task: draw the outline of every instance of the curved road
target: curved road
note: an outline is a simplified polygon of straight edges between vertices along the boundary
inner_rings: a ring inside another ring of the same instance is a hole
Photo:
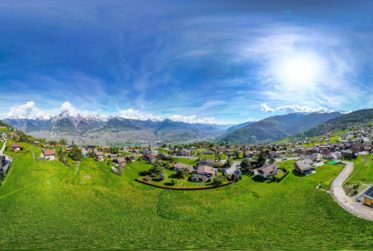
[[[355,200],[355,198],[347,196],[343,188],[343,184],[354,170],[354,166],[352,162],[342,162],[347,165],[345,167],[332,183],[330,191],[333,198],[341,207],[351,214],[355,216],[366,220],[373,221],[373,209],[363,205]]]

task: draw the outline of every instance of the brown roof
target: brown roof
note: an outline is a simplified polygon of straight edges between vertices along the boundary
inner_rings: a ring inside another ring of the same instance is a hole
[[[46,156],[56,155],[55,154],[55,150],[53,149],[44,149],[43,151],[43,155]]]
[[[117,158],[117,162],[120,164],[121,163],[125,163],[126,162],[125,158],[119,157],[121,158]]]
[[[96,152],[95,155],[98,156],[103,156],[104,155],[103,152]]]
[[[203,166],[198,166],[197,173],[200,174],[209,174],[214,175],[216,172],[215,168],[205,165],[201,165]]]
[[[11,148],[21,148],[23,147],[19,144],[13,144],[12,143]]]
[[[193,171],[193,167],[192,165],[188,165],[183,163],[176,163],[174,166],[175,169],[177,170],[181,170],[183,169],[188,171],[189,172]]]
[[[263,167],[257,168],[257,170],[259,173],[269,175],[275,172],[278,167],[275,163],[272,163],[272,164],[261,166]]]

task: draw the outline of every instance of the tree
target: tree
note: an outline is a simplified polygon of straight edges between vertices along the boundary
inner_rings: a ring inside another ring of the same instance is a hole
[[[253,169],[254,168],[251,164],[249,159],[243,159],[241,163],[240,162],[241,172],[245,174],[250,173]]]
[[[214,186],[218,186],[222,184],[224,182],[224,178],[221,176],[217,176],[219,177],[215,177],[213,180],[212,185]]]
[[[233,163],[232,159],[230,158],[228,158],[225,163],[224,166],[225,167],[230,167]]]
[[[82,152],[77,145],[73,145],[73,147],[71,149],[69,153],[69,157],[75,161],[80,161],[83,157]]]
[[[60,147],[58,148],[57,149],[57,155],[58,161],[59,159],[62,163],[64,158],[63,151]]]
[[[111,154],[117,154],[119,152],[119,148],[114,146],[111,146],[109,150]]]
[[[239,159],[240,157],[240,152],[239,151],[235,151],[235,159]]]
[[[176,171],[175,178],[182,179],[184,179],[185,178],[187,174],[187,170],[183,169],[179,169]]]
[[[65,139],[63,138],[61,138],[58,143],[61,145],[66,145],[67,143]]]
[[[268,151],[266,150],[261,150],[258,158],[258,164],[259,166],[263,166],[265,164],[268,157]]]

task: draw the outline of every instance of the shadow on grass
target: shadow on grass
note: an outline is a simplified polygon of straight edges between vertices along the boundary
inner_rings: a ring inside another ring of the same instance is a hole
[[[256,182],[262,182],[262,183],[266,182],[270,182],[272,180],[264,178],[260,176],[253,176],[251,179]]]
[[[303,174],[302,174],[298,172],[294,169],[293,168],[292,173],[293,175],[299,177],[304,177],[307,175]]]

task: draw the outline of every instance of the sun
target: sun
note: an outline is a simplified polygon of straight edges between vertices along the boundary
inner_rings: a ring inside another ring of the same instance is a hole
[[[275,64],[274,70],[276,79],[279,83],[285,87],[290,89],[299,88],[308,88],[315,87],[319,78],[321,74],[321,70],[322,60],[316,56],[311,54],[303,53],[296,53],[298,54],[287,55],[279,59]]]

